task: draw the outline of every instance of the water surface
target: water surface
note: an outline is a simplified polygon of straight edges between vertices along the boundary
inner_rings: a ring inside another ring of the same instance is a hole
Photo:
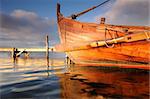
[[[70,64],[72,65],[67,65],[64,58],[51,58],[48,60],[44,58],[36,58],[34,57],[26,59],[24,58],[19,58],[16,60],[11,59],[11,58],[6,57],[4,58],[0,58],[0,93],[1,99],[22,99],[26,98],[43,99],[80,99],[81,97],[84,99],[106,99],[104,98],[118,99],[122,98],[127,99],[133,99],[131,98],[140,99],[148,99],[149,97],[149,71],[136,69],[126,69],[101,67],[91,66],[93,67],[87,66],[81,67],[76,65]]]

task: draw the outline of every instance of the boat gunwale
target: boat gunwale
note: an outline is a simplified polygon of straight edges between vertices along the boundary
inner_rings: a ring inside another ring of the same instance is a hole
[[[76,20],[63,16],[63,14],[61,13],[61,11],[60,11],[60,7],[57,7],[57,21],[58,21],[58,23],[59,23],[59,19],[61,21],[62,19],[69,20],[69,21],[75,22],[80,24],[84,24],[84,25],[90,25],[90,26],[104,26],[105,25],[106,27],[109,26],[109,27],[113,27],[114,26],[114,27],[123,27],[123,28],[141,28],[146,30],[150,30],[150,27],[149,26],[138,26],[138,25],[115,25],[115,24],[98,24],[98,23],[94,23],[94,22],[80,22],[81,21]],[[60,6],[60,4],[57,4],[57,6],[59,5]],[[61,19],[61,20],[60,19]],[[58,24],[59,25],[59,24]]]

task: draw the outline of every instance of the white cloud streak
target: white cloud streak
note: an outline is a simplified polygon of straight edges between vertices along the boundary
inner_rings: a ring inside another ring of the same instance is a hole
[[[149,14],[150,6],[150,1],[148,0],[116,0],[116,1],[111,9],[103,15],[105,17],[106,17],[107,22],[113,24],[117,24],[132,25],[148,25],[146,26],[150,25],[150,12]],[[97,19],[102,16],[96,16],[96,20]]]

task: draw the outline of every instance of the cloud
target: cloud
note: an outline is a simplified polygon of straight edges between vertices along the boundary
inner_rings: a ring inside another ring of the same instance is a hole
[[[51,20],[47,17],[43,18],[37,15],[36,13],[23,10],[15,10],[10,14],[5,14],[1,12],[0,15],[1,28],[0,31],[0,42],[3,42],[5,44],[2,44],[0,43],[0,46],[7,46],[5,45],[12,46],[10,42],[18,43],[21,45],[25,44],[26,43],[30,46],[32,46],[32,41],[37,42],[35,46],[40,46],[41,42],[45,43],[44,42],[44,37],[47,33],[48,34],[55,37],[53,40],[57,40],[56,39],[56,34],[53,33],[56,33],[56,25],[54,20]],[[7,45],[5,42],[6,40]],[[9,42],[9,45],[7,42]]]
[[[35,12],[29,12],[24,10],[16,9],[18,10],[14,10],[11,14],[13,16],[17,18],[22,18],[22,17],[34,19],[38,18],[37,14],[33,13]]]
[[[149,0],[116,0],[116,1],[111,9],[102,16],[106,17],[107,22],[114,24],[118,24],[133,25],[150,25],[149,22],[150,22],[149,19],[150,15],[149,17],[149,4],[150,4]],[[95,18],[97,19],[102,15],[98,16]]]

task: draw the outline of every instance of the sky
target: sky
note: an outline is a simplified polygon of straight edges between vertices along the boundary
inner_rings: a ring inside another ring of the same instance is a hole
[[[60,2],[61,8],[61,12],[62,12],[64,16],[69,16],[72,14],[80,12],[86,9],[99,4],[105,1],[106,0],[0,0],[0,47],[44,47],[45,45],[45,36],[49,34],[49,39],[50,47],[59,43],[59,39],[58,35],[56,18],[56,4]],[[98,8],[87,13],[83,15],[76,20],[86,22],[99,23],[100,17],[106,17],[106,23],[113,24],[134,25],[140,25],[149,26],[150,20],[149,22],[150,13],[149,15],[150,4],[149,0],[111,0],[111,1]]]

